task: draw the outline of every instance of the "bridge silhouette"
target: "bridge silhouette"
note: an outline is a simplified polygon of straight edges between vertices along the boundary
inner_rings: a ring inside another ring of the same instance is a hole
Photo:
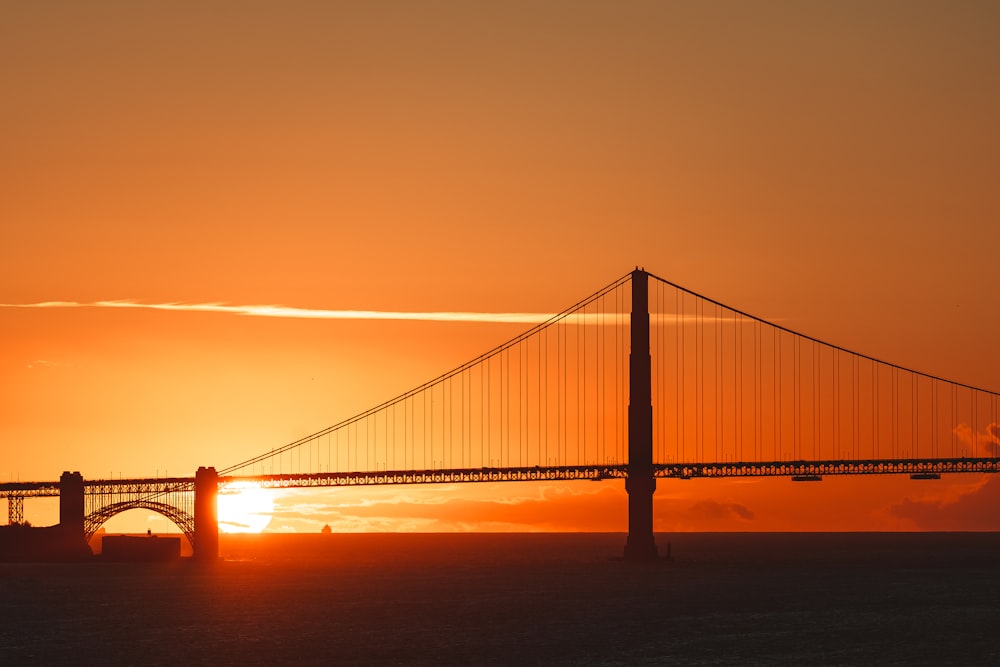
[[[1000,393],[948,380],[844,349],[722,304],[638,268],[496,348],[401,395],[321,431],[221,469],[201,467],[192,478],[85,480],[79,472],[64,472],[59,481],[0,483],[0,496],[7,498],[9,524],[21,523],[26,498],[59,496],[61,529],[69,539],[87,540],[113,515],[139,507],[156,512],[175,522],[190,542],[197,560],[218,558],[217,496],[221,489],[249,482],[267,488],[485,482],[624,479],[628,497],[628,534],[624,552],[627,560],[657,559],[653,530],[653,499],[657,478],[789,477],[797,481],[816,481],[830,475],[907,474],[916,479],[935,479],[946,473],[992,473],[1000,470]]]

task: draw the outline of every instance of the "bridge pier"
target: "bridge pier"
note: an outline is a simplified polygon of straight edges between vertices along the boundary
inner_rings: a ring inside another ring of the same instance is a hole
[[[218,519],[217,508],[218,484],[218,475],[215,467],[199,467],[195,475],[194,508],[194,536],[193,553],[195,560],[203,562],[213,562],[218,559],[219,553]]]
[[[628,449],[629,453],[626,486],[628,497],[628,523],[629,529],[624,555],[627,561],[655,561],[658,556],[653,533],[653,496],[656,484],[653,472],[652,435],[651,373],[649,309],[648,302],[648,273],[637,268],[632,274],[632,310],[630,324],[630,388],[628,412]]]
[[[61,476],[59,486],[59,521],[60,531],[66,544],[85,544],[85,509],[84,482],[81,472],[64,471]]]

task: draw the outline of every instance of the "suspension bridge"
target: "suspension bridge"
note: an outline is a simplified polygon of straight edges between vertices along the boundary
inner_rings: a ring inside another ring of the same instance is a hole
[[[815,481],[830,475],[907,474],[916,479],[935,479],[946,473],[994,473],[1000,469],[1000,393],[944,379],[839,347],[732,308],[638,268],[500,346],[401,395],[314,434],[223,468],[202,467],[193,478],[85,480],[79,472],[64,472],[59,481],[0,483],[0,496],[7,498],[9,524],[23,523],[23,503],[28,497],[59,496],[61,529],[72,539],[87,540],[112,516],[137,507],[157,512],[174,522],[190,541],[197,559],[218,558],[217,493],[229,486],[250,483],[267,488],[623,479],[628,494],[626,560],[651,560],[658,556],[653,534],[653,499],[657,478],[789,477],[797,481]]]

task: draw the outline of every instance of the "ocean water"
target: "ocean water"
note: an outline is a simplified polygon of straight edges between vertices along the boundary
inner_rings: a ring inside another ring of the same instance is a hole
[[[1000,535],[996,534],[677,534],[656,536],[661,553],[669,546],[672,559],[646,565],[619,561],[625,537],[619,534],[403,534],[222,536],[223,561],[204,567],[188,561],[169,563],[0,564],[0,665],[60,664],[141,665],[608,665],[1000,664]]]

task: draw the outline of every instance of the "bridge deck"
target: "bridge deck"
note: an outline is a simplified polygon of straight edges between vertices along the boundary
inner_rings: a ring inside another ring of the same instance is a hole
[[[189,487],[193,490],[194,477],[162,477],[158,478],[108,479],[84,480],[84,493],[90,495],[102,495],[110,493],[155,494],[172,492]],[[56,481],[50,482],[16,482],[0,483],[0,498],[11,497],[59,497],[60,482]]]
[[[621,479],[627,477],[628,466],[624,464],[613,465],[514,467],[319,473],[220,477],[220,483],[252,482],[266,488],[285,488],[411,484],[530,481],[559,481]],[[733,462],[654,464],[655,477],[682,479],[740,477],[806,477],[844,475],[904,474],[917,475],[956,473],[1000,473],[1000,458],[957,458],[950,459],[840,460],[817,461]]]
[[[50,497],[59,495],[59,481],[54,482],[12,482],[0,484],[0,498],[15,497]]]
[[[220,486],[250,481],[264,488],[334,487],[415,484],[538,481],[562,481],[620,479],[627,477],[628,466],[624,464],[604,465],[468,468],[458,469],[336,472],[219,477]],[[899,474],[934,475],[953,473],[1000,473],[1000,458],[950,458],[944,459],[840,460],[804,461],[678,463],[654,464],[654,475],[659,478],[798,477]],[[158,494],[193,489],[194,478],[174,477],[168,478],[89,480],[84,483],[87,495],[120,494]],[[59,496],[59,482],[11,482],[0,484],[0,498]]]

